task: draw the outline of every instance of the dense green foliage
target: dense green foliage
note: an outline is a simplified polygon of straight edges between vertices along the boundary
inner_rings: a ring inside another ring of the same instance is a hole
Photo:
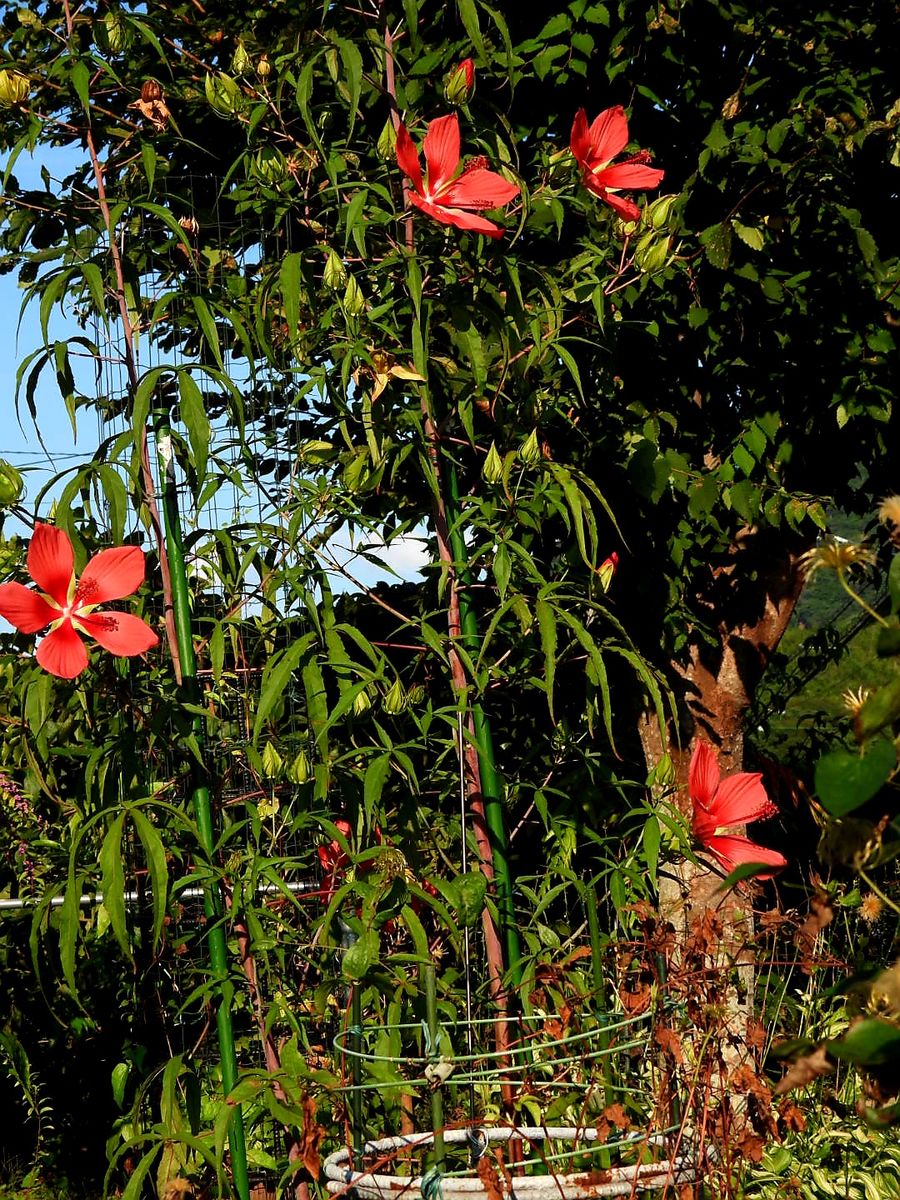
[[[311,1172],[309,1096],[324,1097],[329,1139],[347,1132],[342,1063],[321,1047],[353,990],[372,1026],[424,1018],[420,972],[441,952],[440,1004],[448,1021],[463,1011],[462,953],[479,922],[477,1010],[495,1012],[504,972],[514,1005],[596,1015],[601,943],[642,923],[635,901],[653,901],[661,856],[689,853],[685,823],[665,800],[668,763],[644,762],[635,727],[645,712],[661,727],[693,692],[682,669],[699,653],[715,662],[820,534],[829,502],[864,511],[886,488],[896,424],[897,229],[890,219],[900,122],[892,76],[900,36],[888,1],[785,15],[781,7],[691,1],[666,7],[576,1],[548,15],[539,6],[410,0],[372,5],[56,3],[2,4],[1,142],[6,153],[0,267],[15,272],[44,335],[19,368],[18,410],[40,422],[37,381],[54,378],[75,428],[100,434],[85,461],[57,482],[56,522],[70,532],[81,561],[106,542],[136,541],[149,552],[148,584],[134,605],[169,636],[146,660],[124,663],[95,652],[90,674],[69,685],[40,672],[28,638],[3,634],[0,769],[21,795],[14,834],[0,831],[0,894],[35,900],[34,923],[11,919],[0,932],[8,1001],[1,1020],[44,1080],[63,1043],[103,1064],[88,1097],[98,1116],[85,1147],[57,1120],[56,1158],[97,1173],[101,1141],[133,1200],[152,1169],[162,1192],[178,1172],[220,1166],[231,1108],[213,1103],[219,1080],[192,1055],[223,995],[234,997],[252,1161],[281,1170]],[[394,146],[401,121],[419,148],[429,123],[457,111],[464,162],[480,155],[521,193],[498,217],[505,235],[493,242],[410,209]],[[666,172],[662,198],[647,197],[643,222],[627,226],[583,186],[567,145],[574,113],[627,105],[632,136]],[[158,490],[178,497],[186,540],[200,685],[183,680]],[[411,535],[424,536],[431,560],[421,584],[363,587],[336,547],[343,538],[375,563]],[[226,896],[229,976],[202,968],[203,927],[185,915],[186,887]],[[19,155],[62,148],[81,157],[66,177],[26,190],[15,179]],[[515,891],[471,881],[462,847],[488,878],[506,826]],[[36,974],[63,1029],[42,1057],[28,1026],[39,1019]],[[190,797],[211,781],[219,822],[212,848]],[[266,1157],[269,1120],[287,1126],[293,1165]],[[3,543],[3,576],[26,580],[22,534]],[[401,1097],[387,1090],[371,1103],[384,1132],[401,1119]],[[475,59],[474,92],[444,94],[459,61]],[[60,310],[81,324],[78,335],[54,341],[49,317]],[[772,645],[741,661],[748,698]],[[12,508],[27,525],[50,509],[44,494]],[[547,1109],[519,1094],[514,1112],[545,1119]],[[613,549],[622,557],[611,587],[602,563]],[[479,720],[492,725],[498,781]],[[499,1111],[497,1094],[483,1095],[480,1116]],[[105,902],[81,908],[80,895],[97,889]]]

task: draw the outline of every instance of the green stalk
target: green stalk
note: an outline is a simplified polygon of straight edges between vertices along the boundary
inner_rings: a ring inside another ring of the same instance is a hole
[[[485,819],[492,850],[497,907],[509,965],[514,983],[518,989],[522,981],[521,946],[515,919],[512,876],[508,858],[508,848],[501,800],[502,790],[496,767],[490,723],[480,703],[473,700],[470,706],[484,801]],[[461,632],[470,652],[476,653],[480,641],[477,616],[471,604],[469,595],[470,577],[467,565],[468,559],[459,521],[459,496],[456,468],[451,465],[449,471],[449,494],[447,498],[446,513],[453,556],[456,564]]]
[[[364,1123],[361,1062],[362,1046],[362,1018],[361,989],[358,983],[351,986],[351,1027],[349,1033],[348,1045],[352,1053],[350,1064],[351,1084],[351,1112],[353,1147],[355,1159],[354,1168],[362,1171],[363,1152],[366,1139]]]
[[[426,1010],[426,1020],[433,1062],[437,1062],[438,1027],[437,1006],[436,973],[434,963],[430,962],[422,965],[421,972],[424,977]],[[445,1159],[443,1101],[440,1082],[435,1081],[431,1093],[432,1127],[434,1137],[432,1165],[439,1171],[443,1171]]]
[[[175,627],[181,664],[183,690],[189,703],[198,704],[201,698],[196,675],[196,660],[193,643],[192,617],[174,469],[174,457],[159,454],[162,480],[162,502],[166,547],[170,566]],[[204,910],[208,927],[207,941],[210,967],[219,992],[216,1019],[224,1095],[228,1095],[237,1084],[237,1059],[230,1004],[231,988],[229,977],[223,898],[218,888],[208,884],[204,888]],[[194,758],[192,762],[192,803],[201,848],[206,857],[212,862],[215,840],[207,769]],[[241,1200],[249,1200],[250,1191],[245,1137],[241,1106],[235,1105],[229,1139],[234,1188]],[[167,417],[159,416],[156,423],[157,445],[166,445],[170,434]],[[192,719],[192,731],[198,752],[203,734],[202,719],[196,714]]]

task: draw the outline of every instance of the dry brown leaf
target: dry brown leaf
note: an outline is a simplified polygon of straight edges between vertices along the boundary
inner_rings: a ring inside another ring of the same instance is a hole
[[[630,1121],[621,1104],[615,1103],[608,1106],[603,1110],[602,1117],[620,1130],[627,1130],[630,1126]]]
[[[307,1094],[303,1099],[303,1126],[300,1136],[297,1156],[313,1179],[318,1182],[321,1169],[321,1162],[319,1150],[326,1131],[323,1126],[316,1122],[317,1110],[315,1100]]]
[[[478,1160],[477,1167],[477,1173],[487,1195],[487,1200],[505,1200],[500,1184],[500,1178],[493,1160],[486,1155]]]
[[[680,1065],[683,1061],[683,1056],[680,1038],[674,1031],[663,1025],[656,1027],[654,1036],[657,1043],[666,1054],[670,1055],[674,1062]]]
[[[752,1162],[757,1163],[761,1161],[764,1152],[765,1144],[762,1138],[748,1129],[738,1138],[732,1140],[732,1147],[740,1156]]]
[[[788,1130],[799,1132],[803,1132],[806,1127],[806,1118],[796,1104],[790,1098],[786,1098],[779,1106],[778,1111],[781,1119]]]
[[[810,1053],[795,1060],[788,1068],[784,1076],[777,1084],[774,1089],[774,1095],[781,1095],[797,1087],[803,1087],[824,1074],[832,1073],[835,1069],[834,1065],[828,1058],[824,1047],[820,1046]]]

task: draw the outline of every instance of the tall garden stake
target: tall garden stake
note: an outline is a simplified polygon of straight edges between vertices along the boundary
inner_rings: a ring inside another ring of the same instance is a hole
[[[480,703],[474,700],[469,705],[480,770],[485,819],[492,848],[497,907],[507,955],[507,963],[517,988],[522,981],[521,946],[515,920],[512,877],[508,856],[508,847],[501,798],[501,786],[496,767],[490,723]],[[463,639],[470,652],[476,653],[479,640],[478,619],[470,602],[468,560],[460,519],[458,485],[456,469],[451,466],[448,475],[448,493],[446,513],[457,576],[460,624]]]
[[[196,706],[200,700],[192,631],[192,616],[186,570],[170,433],[167,416],[160,415],[155,428],[161,475],[165,538],[171,573],[174,618],[182,670],[182,686],[189,701]],[[207,937],[210,966],[219,991],[216,1003],[216,1013],[223,1091],[227,1096],[237,1084],[237,1060],[229,996],[227,948],[222,893],[212,884],[204,885],[204,910],[208,925]],[[215,843],[207,770],[195,758],[202,739],[202,719],[195,714],[192,719],[192,731],[197,743],[192,761],[192,803],[201,847],[207,858],[212,859]],[[229,1139],[234,1186],[240,1200],[249,1200],[249,1181],[245,1138],[241,1108],[238,1104],[234,1109]]]

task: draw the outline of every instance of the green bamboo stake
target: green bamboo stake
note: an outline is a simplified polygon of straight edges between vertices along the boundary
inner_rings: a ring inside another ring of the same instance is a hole
[[[192,617],[174,469],[174,457],[161,449],[169,445],[170,433],[167,416],[158,414],[155,429],[162,481],[162,502],[166,547],[170,568],[174,617],[181,667],[183,688],[190,702],[196,704],[200,699],[193,642]],[[224,1095],[228,1095],[237,1084],[237,1059],[230,1003],[231,987],[229,982],[227,940],[223,922],[224,908],[221,892],[213,886],[204,886],[204,910],[208,925],[207,937],[210,967],[219,990],[216,1019]],[[207,858],[212,859],[215,843],[207,769],[194,759],[192,766],[192,803],[201,847]],[[229,1139],[234,1187],[240,1200],[249,1200],[250,1191],[245,1136],[241,1106],[235,1104]],[[201,718],[196,714],[192,719],[192,731],[196,741],[195,756],[199,751],[203,731]]]
[[[429,962],[422,965],[421,971],[424,978],[426,1009],[426,1020],[433,1063],[437,1061],[438,1029],[436,975],[434,963]],[[440,1081],[434,1080],[431,1094],[432,1128],[434,1138],[433,1147],[432,1164],[435,1169],[442,1172],[444,1168],[445,1156],[443,1102]]]
[[[508,846],[501,800],[502,790],[496,767],[490,723],[480,703],[474,700],[470,707],[481,778],[481,786],[484,799],[485,819],[492,848],[497,907],[511,975],[517,988],[522,984],[521,945],[515,919],[512,876],[508,858]],[[476,650],[479,643],[478,618],[470,602],[468,590],[470,582],[465,544],[460,527],[458,482],[455,468],[451,465],[449,472],[449,492],[446,515],[457,573],[461,632],[469,648]]]
[[[351,1081],[351,1114],[354,1156],[356,1169],[361,1171],[366,1135],[364,1124],[364,1103],[361,1066],[362,1044],[362,1016],[361,989],[359,983],[351,986],[351,1025],[348,1044],[352,1054],[350,1065]]]

